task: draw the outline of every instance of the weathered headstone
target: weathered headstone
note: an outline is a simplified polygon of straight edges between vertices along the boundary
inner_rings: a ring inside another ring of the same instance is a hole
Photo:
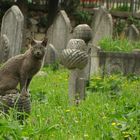
[[[79,25],[74,28],[73,37],[73,38],[78,39],[83,39],[87,44],[92,38],[92,29],[88,26],[90,25],[85,24],[81,24]]]
[[[92,42],[94,46],[97,46],[100,40],[107,37],[112,37],[113,29],[113,25],[112,18],[111,14],[108,13],[104,7],[100,7],[98,10],[97,9],[94,15],[94,19],[92,25],[93,33],[93,37]]]
[[[47,33],[47,35],[49,43],[50,43],[55,47],[59,54],[63,49],[65,49],[68,42],[70,38],[70,34],[72,29],[70,21],[65,11],[61,10],[56,17],[56,19],[55,19],[53,24],[49,29]],[[47,55],[49,52],[46,54]]]
[[[83,73],[84,71],[79,69],[75,69],[70,71],[69,82],[69,100],[71,105],[76,104],[76,105],[79,104],[80,101],[84,99],[85,99],[86,93],[85,95],[85,90],[86,84],[85,77],[83,77],[84,74]]]
[[[70,104],[78,104],[80,100],[84,99],[85,97],[85,91],[86,81],[86,77],[84,69],[88,63],[88,55],[86,51],[83,51],[83,47],[86,47],[85,42],[83,40],[79,39],[71,39],[68,44],[67,49],[64,49],[61,54],[60,56],[61,60],[61,64],[63,65],[70,70],[69,83],[69,94]]]
[[[8,59],[9,51],[9,47],[10,43],[9,45],[9,40],[7,36],[4,34],[3,34],[0,39],[1,43],[0,52],[2,52],[0,56],[1,63],[2,62],[3,62],[7,60]]]
[[[136,26],[133,24],[129,26],[127,30],[126,28],[125,34],[126,38],[131,41],[138,41],[140,38],[140,33]]]
[[[93,44],[89,44],[91,45],[91,64],[90,71],[90,75],[97,74],[99,71],[99,55],[98,54],[100,50],[100,47],[98,46],[93,46]]]
[[[73,34],[73,38],[77,39],[81,39],[87,44],[85,44],[86,46],[83,45],[85,49],[85,52],[86,50],[88,54],[89,52],[90,53],[89,51],[92,47],[91,43],[92,37],[92,30],[89,25],[85,24],[79,24],[81,25],[77,25],[74,29]],[[90,77],[90,72],[91,62],[91,58],[90,54],[89,54],[88,59],[88,64],[86,66],[83,71],[85,72],[83,72],[86,82],[88,82]]]
[[[84,40],[80,39],[70,39],[67,45],[67,49],[78,49],[82,51],[86,51],[87,49],[87,47]]]
[[[63,50],[61,54],[62,64],[70,70],[69,83],[69,95],[70,103],[73,104],[79,104],[79,101],[84,99],[85,97],[85,91],[86,83],[89,79],[90,61],[90,56],[88,52],[89,48],[88,49],[89,45],[88,44],[92,37],[92,32],[91,28],[87,25],[86,24],[82,24],[77,26],[74,28],[73,36],[73,39],[69,40],[66,49]]]
[[[55,63],[56,59],[58,58],[57,51],[52,44],[48,44],[46,53],[47,53],[44,61],[45,61],[46,64],[51,64]]]
[[[1,33],[1,38],[4,35],[6,35],[9,41],[9,51],[8,58],[9,58],[18,54],[19,54],[21,49],[23,36],[23,27],[24,19],[23,15],[20,10],[17,6],[13,6],[9,9],[8,9],[4,16],[2,20]],[[4,48],[3,47],[2,43],[0,43],[0,44],[0,48]],[[0,52],[1,55],[4,52]],[[0,61],[4,61],[2,60],[0,60]],[[4,49],[0,49],[2,50]]]
[[[99,69],[98,50],[99,51],[98,47],[97,47],[99,44],[100,40],[102,40],[104,38],[112,37],[113,29],[113,25],[112,18],[111,14],[108,13],[104,7],[101,7],[99,8],[95,11],[93,23],[92,22],[93,35],[91,51],[91,64],[90,75],[97,73]]]

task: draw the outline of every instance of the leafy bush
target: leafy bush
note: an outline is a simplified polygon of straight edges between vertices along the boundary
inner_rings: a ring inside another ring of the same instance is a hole
[[[77,25],[80,24],[86,24],[90,25],[92,20],[91,15],[89,12],[85,11],[83,11],[77,10],[74,14],[75,20]]]
[[[119,19],[119,18],[115,20],[113,30],[113,35],[115,38],[120,36],[122,33],[123,32],[124,32],[125,27],[126,29],[127,21],[123,19]]]
[[[40,17],[38,25],[41,27],[47,27],[47,24],[48,20],[46,16],[42,16],[44,17]]]
[[[140,20],[135,18],[131,16],[127,19],[128,26],[129,25],[134,24],[140,31]]]
[[[130,16],[126,19],[115,18],[113,24],[114,22],[114,24],[113,28],[114,26],[113,31],[113,35],[116,39],[116,37],[120,37],[123,32],[124,34],[125,29],[128,29],[126,28],[133,24],[137,27],[138,30],[140,30],[140,20],[133,17],[134,16]]]

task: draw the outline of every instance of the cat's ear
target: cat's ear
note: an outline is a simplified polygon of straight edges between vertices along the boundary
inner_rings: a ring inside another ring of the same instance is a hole
[[[48,39],[49,38],[45,37],[42,42],[41,44],[45,47],[47,46]]]

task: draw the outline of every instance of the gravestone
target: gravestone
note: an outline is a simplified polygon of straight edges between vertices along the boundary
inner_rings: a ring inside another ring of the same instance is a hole
[[[108,13],[104,7],[100,7],[102,8],[97,9],[95,12],[93,19],[94,19],[92,25],[93,33],[93,37],[92,42],[94,46],[100,45],[98,44],[101,39],[109,37],[112,37],[113,29],[113,25],[112,18],[111,14]]]
[[[23,15],[20,10],[17,6],[13,6],[9,9],[8,9],[3,17],[2,21],[1,32],[1,38],[4,35],[6,35],[9,41],[9,51],[8,58],[9,58],[16,55],[20,53],[22,44],[23,34],[23,29],[24,19]],[[0,48],[4,48],[3,47],[2,43],[0,43],[0,44]],[[4,52],[0,52],[1,55]],[[2,60],[0,60],[0,61],[4,61]],[[2,50],[4,49],[0,49]]]
[[[85,24],[80,24],[76,26],[73,31],[73,39],[74,37],[76,41],[76,39],[81,39],[87,44],[85,44],[86,46],[83,45],[85,49],[85,51],[89,54],[88,57],[88,63],[84,69],[83,71],[85,72],[83,72],[86,82],[87,82],[89,81],[90,75],[91,59],[90,53],[89,51],[92,47],[91,41],[92,39],[92,30],[89,25]]]
[[[125,34],[126,38],[131,41],[138,41],[140,36],[140,33],[136,26],[133,24],[129,26],[127,30],[126,28]]]
[[[86,83],[89,81],[90,60],[89,49],[89,45],[88,45],[92,37],[92,31],[90,27],[88,25],[84,24],[80,24],[74,28],[73,37],[73,39],[69,40],[66,49],[63,50],[61,54],[61,59],[62,64],[70,70],[69,81],[69,99],[71,104],[79,104],[80,101],[84,99],[85,99],[86,92],[85,94]]]
[[[82,39],[86,42],[84,43],[88,43],[92,38],[92,29],[88,26],[90,25],[84,24],[79,24],[81,25],[77,25],[74,29],[73,34],[73,38],[80,39]]]
[[[69,100],[71,105],[76,104],[78,104],[80,101],[81,100],[85,99],[85,93],[86,79],[85,68],[88,63],[88,55],[84,48],[85,47],[87,47],[85,43],[82,39],[71,39],[68,43],[67,48],[63,50],[60,56],[61,64],[63,65],[70,70],[69,81]]]
[[[91,45],[91,64],[90,71],[90,75],[97,74],[98,74],[99,70],[99,56],[98,55],[101,49],[100,46],[94,46],[93,44],[89,44]]]
[[[5,62],[8,58],[9,52],[9,47],[10,43],[9,45],[9,40],[7,36],[4,34],[3,34],[0,39],[1,43],[0,52],[2,52],[0,56],[0,58],[1,62]]]
[[[80,39],[70,39],[67,45],[67,49],[78,49],[82,51],[86,51],[87,49],[87,47],[84,40]]]
[[[45,57],[45,60],[44,60],[46,64],[51,64],[55,63],[56,59],[58,58],[57,51],[52,44],[49,44],[47,45],[47,49],[46,53],[47,53]]]
[[[49,43],[50,43],[55,47],[59,54],[63,49],[65,49],[67,44],[69,40],[71,35],[70,34],[72,29],[70,21],[65,11],[61,10],[56,17],[56,19],[55,19],[53,24],[48,30],[47,35]],[[52,52],[47,52],[46,55],[49,53],[50,53]]]
[[[113,25],[112,18],[111,14],[108,13],[104,7],[101,7],[99,8],[95,11],[94,18],[92,25],[93,33],[92,43],[91,52],[91,64],[90,75],[97,73],[99,70],[99,65],[98,52],[100,49],[96,46],[99,46],[99,42],[104,38],[112,37],[113,29]]]

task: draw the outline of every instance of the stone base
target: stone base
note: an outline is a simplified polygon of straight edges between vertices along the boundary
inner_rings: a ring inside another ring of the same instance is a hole
[[[11,108],[15,109],[17,112],[17,117],[18,119],[22,119],[28,116],[29,113],[30,115],[31,108],[31,104],[30,97],[28,93],[23,94],[19,94],[19,92],[18,92],[15,94],[11,92],[12,93],[8,94],[4,95],[5,96],[0,95],[0,110],[4,112],[4,113],[8,113]]]

